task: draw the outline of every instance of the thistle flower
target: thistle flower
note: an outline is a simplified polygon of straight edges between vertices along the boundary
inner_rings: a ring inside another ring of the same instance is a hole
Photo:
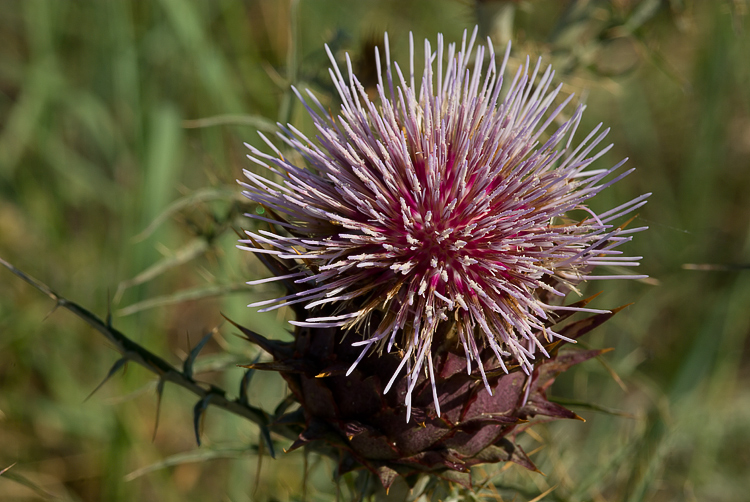
[[[561,85],[552,88],[554,73],[549,66],[541,73],[541,59],[532,68],[528,58],[503,91],[510,44],[498,68],[492,43],[475,48],[476,28],[470,37],[465,31],[460,49],[438,37],[436,50],[425,40],[423,69],[418,80],[415,71],[413,38],[408,74],[391,60],[386,36],[384,72],[377,50],[378,98],[374,103],[355,76],[347,54],[348,75],[344,77],[327,47],[333,66],[330,73],[342,103],[339,115],[330,115],[312,93],[296,93],[313,119],[318,134],[313,141],[291,125],[281,126],[279,138],[305,161],[296,165],[263,136],[275,157],[250,146],[250,159],[272,172],[270,179],[246,170],[245,196],[266,208],[264,215],[247,215],[270,225],[272,230],[248,231],[241,248],[287,263],[283,273],[247,284],[283,281],[290,294],[249,305],[265,311],[291,305],[302,315],[290,323],[301,329],[351,333],[343,342],[360,351],[346,372],[349,376],[368,354],[396,354],[400,359],[382,393],[405,377],[403,397],[408,423],[419,382],[429,379],[436,416],[440,416],[437,362],[445,363],[446,346],[462,346],[466,375],[479,374],[488,394],[493,393],[493,375],[520,367],[529,379],[521,407],[527,403],[536,363],[547,358],[553,341],[575,341],[554,326],[556,318],[578,311],[604,315],[610,311],[587,308],[584,302],[563,307],[558,300],[584,280],[645,277],[632,275],[591,275],[598,266],[636,266],[640,257],[623,256],[616,248],[644,228],[627,229],[615,226],[616,220],[645,204],[648,193],[598,215],[585,205],[587,200],[633,171],[616,173],[625,160],[610,168],[588,168],[612,147],[600,147],[608,132],[599,125],[574,147],[573,139],[585,107],[580,104],[566,120],[558,120],[573,95],[557,103]],[[546,133],[553,123],[561,123],[554,132]]]

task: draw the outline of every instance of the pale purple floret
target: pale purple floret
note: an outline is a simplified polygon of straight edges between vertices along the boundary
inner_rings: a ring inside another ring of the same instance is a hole
[[[421,371],[433,381],[436,411],[440,414],[435,384],[431,342],[441,322],[455,323],[457,337],[466,352],[467,372],[476,364],[490,392],[480,351],[489,345],[503,369],[514,360],[529,374],[538,353],[548,356],[537,334],[563,338],[543,324],[550,312],[568,309],[597,313],[606,311],[549,305],[540,298],[565,295],[558,284],[572,289],[579,280],[646,277],[633,275],[593,276],[589,272],[597,266],[636,266],[640,257],[629,257],[614,249],[643,228],[619,229],[612,222],[646,204],[647,194],[598,215],[584,205],[585,201],[633,170],[610,177],[625,161],[609,169],[585,170],[612,147],[597,148],[609,131],[598,126],[574,148],[570,146],[585,106],[581,106],[541,144],[541,136],[572,98],[553,105],[562,85],[550,89],[554,73],[549,66],[540,76],[541,60],[531,69],[528,58],[501,97],[501,88],[511,46],[506,51],[498,72],[492,42],[473,51],[476,32],[463,39],[459,52],[439,35],[435,52],[425,40],[425,67],[418,87],[415,79],[413,42],[408,76],[390,58],[387,35],[385,41],[385,82],[376,50],[379,77],[377,105],[371,101],[346,60],[349,72],[345,79],[334,62],[330,73],[342,101],[340,114],[334,119],[308,90],[308,100],[297,93],[313,119],[318,132],[315,142],[288,124],[278,136],[305,160],[307,167],[294,164],[265,139],[277,156],[268,155],[249,145],[252,161],[271,170],[276,182],[246,170],[245,196],[267,208],[271,217],[247,215],[273,224],[283,235],[267,231],[249,232],[242,249],[300,262],[298,272],[251,283],[290,279],[309,287],[302,292],[249,305],[269,310],[300,302],[312,312],[309,318],[291,321],[295,326],[353,328],[378,310],[381,323],[353,345],[362,347],[361,359],[372,350],[402,350],[403,359],[386,392],[406,366],[407,407]],[[337,315],[316,317],[314,307],[335,302]],[[583,220],[571,220],[570,211],[583,213]]]

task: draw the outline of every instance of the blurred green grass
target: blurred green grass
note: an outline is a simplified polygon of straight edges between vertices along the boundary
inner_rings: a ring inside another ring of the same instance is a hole
[[[450,41],[478,22],[478,7],[471,1],[355,2],[320,0],[65,2],[50,0],[12,0],[4,4],[0,32],[0,255],[67,297],[104,316],[111,298],[117,328],[176,364],[205,332],[222,323],[220,312],[260,332],[285,337],[284,314],[262,316],[243,306],[259,296],[235,284],[264,273],[258,263],[233,248],[241,201],[223,195],[248,166],[242,141],[260,144],[255,131],[282,119],[310,130],[301,108],[292,101],[289,84],[311,88],[330,101],[324,41],[339,55],[348,49],[360,65],[363,46],[387,28],[397,57],[405,55],[410,29],[418,40],[443,32]],[[599,164],[610,165],[627,156],[637,171],[592,202],[597,207],[610,207],[646,191],[655,193],[635,224],[651,226],[628,247],[658,284],[612,282],[589,285],[589,292],[605,291],[596,303],[602,307],[636,302],[587,339],[591,346],[616,348],[605,358],[626,384],[623,391],[602,365],[592,362],[559,379],[553,394],[624,411],[634,419],[575,408],[588,422],[540,426],[524,438],[528,451],[545,446],[533,456],[546,478],[517,468],[487,467],[475,472],[477,481],[493,475],[498,500],[513,500],[502,487],[516,487],[527,501],[555,486],[548,500],[666,501],[670,500],[737,501],[750,494],[750,380],[748,344],[750,329],[750,272],[743,268],[718,271],[684,270],[684,263],[750,264],[750,71],[747,2],[574,1],[566,11],[558,1],[521,1],[515,14],[514,56],[544,54],[570,90],[584,96],[589,107],[581,131],[601,121],[612,127],[613,150]],[[0,293],[0,470],[15,463],[0,480],[0,500],[47,499],[41,489],[65,500],[300,500],[304,458],[300,452],[264,460],[257,480],[257,428],[220,410],[208,409],[203,445],[197,452],[191,422],[192,396],[167,386],[159,431],[151,442],[156,411],[151,374],[132,367],[83,402],[118,357],[97,335],[67,313],[49,314],[51,302],[4,271]],[[308,500],[331,500],[336,492],[330,480],[332,466],[312,458]],[[256,375],[250,398],[270,410],[283,395],[283,382],[271,375]],[[134,239],[175,201],[214,188],[222,197],[186,204],[144,238]],[[225,327],[205,353],[229,352],[250,359],[256,354]],[[203,457],[126,480],[129,473],[190,451]],[[231,367],[201,376],[234,392],[241,373]],[[117,286],[156,264],[158,276],[123,290]],[[164,305],[120,316],[120,310],[161,296]],[[177,292],[193,291],[201,299],[171,304]]]

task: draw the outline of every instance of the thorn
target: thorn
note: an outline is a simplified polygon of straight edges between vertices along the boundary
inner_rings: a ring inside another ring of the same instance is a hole
[[[247,406],[248,402],[248,389],[250,381],[253,375],[255,370],[253,368],[249,368],[243,375],[240,383],[239,402]],[[252,364],[256,364],[260,357],[260,353],[255,359]]]
[[[160,409],[165,382],[164,378],[160,378],[157,384],[156,393],[157,391],[157,407],[156,412],[155,423],[152,438],[152,442],[154,442],[157,433],[160,417]]]
[[[626,221],[617,227],[619,230],[623,230],[624,229],[637,218],[638,218],[640,214],[638,213],[634,215]]]
[[[292,404],[297,401],[292,397],[294,395],[290,394],[279,403],[274,411],[273,416],[277,419],[282,416]]]
[[[215,333],[217,328],[213,328],[209,333],[204,336],[201,340],[190,352],[188,356],[183,364],[183,373],[190,379],[192,379],[193,373],[193,365],[197,357],[201,351]]]
[[[266,338],[261,335],[238,324],[222,314],[225,319],[235,327],[240,330],[246,340],[258,346],[276,358],[286,355],[292,355],[285,352],[284,345]]]
[[[253,489],[253,493],[254,499],[257,494],[257,491],[259,487],[259,483],[262,465],[263,454],[264,446],[264,442],[259,440],[258,445],[258,457],[256,470],[255,477],[255,485]]]
[[[194,429],[196,436],[196,440],[199,447],[201,444],[200,437],[200,433],[202,421],[206,410],[209,405],[212,398],[214,394],[208,394],[200,400],[194,407]]]
[[[105,324],[108,328],[112,329],[112,320],[111,301],[111,297],[109,289],[108,288],[107,295],[107,315],[105,319]]]
[[[107,375],[105,377],[89,395],[84,399],[84,403],[94,395],[114,374],[122,367],[126,364],[128,360],[127,356],[123,356],[123,357],[117,360],[111,368]]]
[[[61,299],[57,299],[55,304],[49,312],[44,316],[43,321],[46,321],[51,315],[55,313],[57,309],[61,306],[62,302],[62,300]]]
[[[247,368],[255,370],[271,371],[293,373],[300,373],[304,372],[303,366],[296,364],[298,365],[286,363],[282,361],[274,361],[270,362],[262,362],[246,365],[237,365],[238,367]]]
[[[260,427],[260,428],[260,435],[263,440],[261,444],[265,444],[268,449],[269,455],[275,460],[275,450],[270,434],[270,430],[265,426]]]
[[[583,306],[584,306],[599,296],[603,293],[603,290],[602,290],[576,303],[583,303],[582,307]]]
[[[630,306],[634,304],[636,302],[631,302],[618,307],[610,310],[613,315]]]

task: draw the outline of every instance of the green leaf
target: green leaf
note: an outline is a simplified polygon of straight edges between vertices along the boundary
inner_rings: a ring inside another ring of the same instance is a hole
[[[186,263],[204,254],[210,248],[210,244],[204,237],[197,237],[189,242],[169,256],[165,257],[149,267],[134,278],[121,282],[118,286],[117,292],[115,295],[115,304],[119,300],[126,289],[149,281],[157,277],[167,271],[173,268]]]
[[[611,415],[634,419],[636,418],[634,414],[612,408],[582,401],[559,397],[548,397],[548,400],[554,403],[566,406],[575,406]]]
[[[163,223],[175,214],[182,210],[199,203],[217,200],[229,200],[233,198],[237,200],[246,200],[238,192],[236,188],[222,187],[211,187],[197,190],[184,197],[178,199],[169,205],[142,231],[134,237],[135,242],[142,241],[148,237]]]
[[[200,119],[186,120],[182,122],[183,127],[188,129],[230,125],[249,126],[256,129],[268,132],[275,133],[278,129],[275,123],[265,117],[257,115],[247,115],[225,114]]]
[[[127,316],[141,311],[159,307],[208,298],[223,296],[227,294],[239,292],[247,292],[251,289],[245,282],[238,283],[210,285],[194,288],[180,290],[172,294],[153,297],[143,301],[135,303],[121,309],[116,312],[118,316]]]
[[[128,474],[124,477],[125,481],[131,481],[146,474],[170,467],[183,464],[207,461],[208,460],[228,458],[238,458],[246,454],[251,450],[245,449],[220,449],[202,448],[191,451],[179,453],[168,457],[160,461],[145,467],[136,470]]]
[[[37,484],[26,477],[10,470],[15,464],[7,467],[0,472],[0,476],[9,480],[13,481],[34,491],[39,496],[47,500],[54,499],[59,499],[61,498],[47,491]]]
[[[196,441],[199,446],[201,445],[200,434],[201,423],[207,409],[213,396],[212,394],[207,394],[206,396],[197,402],[194,408],[194,430],[196,438]]]
[[[91,398],[117,371],[121,368],[127,363],[128,359],[127,357],[122,357],[115,362],[105,377],[97,386],[84,400],[84,402]]]
[[[216,331],[212,331],[205,335],[197,345],[190,352],[183,365],[183,374],[187,376],[188,378],[192,378],[193,374],[193,364],[200,352],[212,337]]]

